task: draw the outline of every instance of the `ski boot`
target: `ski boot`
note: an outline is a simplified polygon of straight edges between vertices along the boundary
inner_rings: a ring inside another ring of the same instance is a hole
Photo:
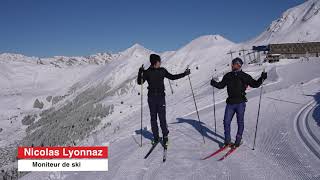
[[[236,140],[234,144],[233,143],[233,148],[237,148],[244,143],[243,142],[242,140]]]
[[[224,145],[222,146],[232,147],[234,144],[231,142],[224,142]]]
[[[155,144],[159,143],[160,139],[159,141],[159,138],[156,138],[152,140],[151,143],[153,145],[157,145]]]

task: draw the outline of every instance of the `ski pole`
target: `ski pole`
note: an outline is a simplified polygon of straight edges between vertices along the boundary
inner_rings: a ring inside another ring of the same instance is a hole
[[[174,93],[171,82],[168,78],[169,85],[172,93],[173,95]]]
[[[261,101],[263,89],[263,81],[265,80],[262,80],[262,82],[260,90],[260,94],[259,101],[258,110],[256,124],[255,130],[254,141],[252,150],[255,150],[256,139],[258,127],[260,113]],[[265,69],[262,71],[265,72]]]
[[[198,119],[200,127],[200,129],[203,139],[204,145],[205,143],[205,139],[204,138],[202,124],[201,126],[201,121],[199,115],[198,109],[195,98],[193,89],[190,76],[188,74],[189,84],[190,82],[191,91],[192,93],[195,106]],[[187,66],[187,70],[189,67],[190,66]]]
[[[216,126],[216,113],[215,100],[215,95],[214,86],[213,89],[213,102],[214,116],[214,124],[216,137],[217,137]],[[213,77],[212,78],[213,80]]]
[[[143,82],[144,84],[143,80],[144,82],[143,75],[143,70],[141,76],[141,82],[140,80],[141,86],[141,132],[140,130],[141,136],[141,143],[140,147],[142,147],[142,128],[143,124],[142,126],[143,118]],[[144,67],[143,63],[142,65],[142,69]]]

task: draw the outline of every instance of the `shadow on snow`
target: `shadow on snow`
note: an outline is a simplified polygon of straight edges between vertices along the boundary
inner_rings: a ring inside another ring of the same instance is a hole
[[[141,129],[135,130],[135,132],[137,135],[141,135],[142,133],[142,135],[145,139],[149,139],[151,141],[153,139],[153,135],[152,132],[148,131],[147,128],[148,127],[144,127],[141,132]]]
[[[320,92],[317,92],[319,93],[315,93],[317,94],[313,96],[315,100],[317,103],[317,104],[312,116],[313,116],[313,117],[317,123],[318,126],[320,126]]]
[[[209,139],[214,142],[218,144],[220,147],[223,146],[223,141],[219,141],[217,138],[217,137],[223,140],[224,138],[224,137],[206,127],[204,122],[199,123],[199,121],[191,119],[177,118],[177,122],[169,123],[172,124],[176,124],[185,123],[190,125],[195,129],[201,134],[208,139]],[[213,135],[215,137],[213,137],[209,135]]]
[[[312,115],[314,120],[315,120],[318,126],[320,126],[320,92],[318,92],[314,95],[305,95],[308,96],[312,96],[316,102],[316,106],[314,111]]]

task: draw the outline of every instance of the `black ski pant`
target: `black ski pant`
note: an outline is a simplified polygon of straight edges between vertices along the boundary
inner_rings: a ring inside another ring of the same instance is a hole
[[[166,120],[166,107],[165,96],[155,95],[149,95],[148,98],[148,102],[150,111],[151,123],[152,132],[155,140],[159,138],[159,133],[157,120],[157,116],[159,117],[161,130],[162,130],[163,137],[167,137],[169,133]]]

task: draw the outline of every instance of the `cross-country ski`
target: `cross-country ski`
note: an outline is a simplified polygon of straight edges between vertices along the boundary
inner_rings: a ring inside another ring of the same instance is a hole
[[[167,148],[164,148],[163,153],[163,162],[165,162],[167,158]]]
[[[222,146],[222,147],[218,149],[218,150],[211,154],[201,159],[204,160],[205,160],[215,156],[216,155],[224,151],[230,147],[228,146]]]
[[[157,143],[153,144],[148,152],[145,156],[144,159],[147,159],[149,156],[153,151],[159,143],[158,141]]]
[[[226,151],[228,152],[222,156],[219,160],[220,161],[224,160],[225,159],[233,153],[238,147],[231,147],[230,150]]]

